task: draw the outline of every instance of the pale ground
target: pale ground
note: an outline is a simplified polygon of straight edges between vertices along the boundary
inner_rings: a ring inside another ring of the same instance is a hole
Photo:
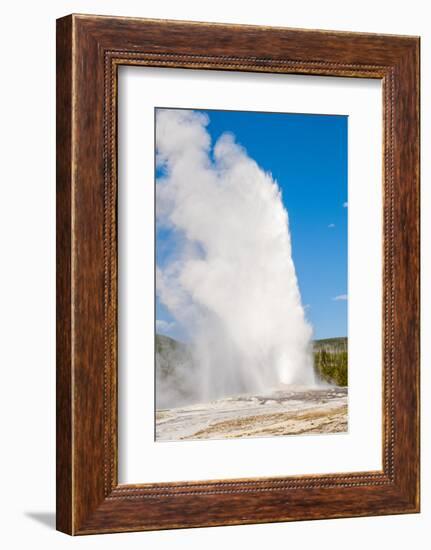
[[[286,435],[347,432],[347,388],[333,387],[314,389],[288,387],[271,392],[254,395],[234,396],[206,403],[156,411],[156,441],[165,441],[201,439],[216,439]]]

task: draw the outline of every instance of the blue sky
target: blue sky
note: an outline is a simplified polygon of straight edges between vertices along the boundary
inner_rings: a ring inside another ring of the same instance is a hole
[[[344,116],[226,111],[204,111],[209,116],[210,122],[207,128],[214,143],[222,133],[228,131],[234,134],[237,142],[241,144],[262,169],[271,173],[281,189],[284,203],[289,215],[293,257],[303,304],[306,309],[306,315],[313,327],[315,339],[347,335],[347,133],[348,117]],[[176,336],[169,313],[157,299],[156,306],[157,331]],[[156,262],[163,254],[163,250],[169,243],[169,232],[156,230]]]

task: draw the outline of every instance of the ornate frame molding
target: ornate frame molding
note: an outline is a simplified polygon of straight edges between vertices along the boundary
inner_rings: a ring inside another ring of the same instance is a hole
[[[285,29],[85,16],[71,16],[58,20],[58,139],[57,143],[58,239],[58,265],[57,506],[57,528],[70,534],[243,523],[413,512],[419,510],[419,412],[419,299],[419,116],[418,112],[419,62],[419,42],[417,38]],[[383,326],[383,471],[200,482],[119,485],[117,474],[117,254],[116,219],[117,175],[117,70],[119,65],[157,66],[238,71],[374,78],[383,80],[384,126],[384,166],[383,183],[384,205]],[[223,37],[227,46],[216,45]]]

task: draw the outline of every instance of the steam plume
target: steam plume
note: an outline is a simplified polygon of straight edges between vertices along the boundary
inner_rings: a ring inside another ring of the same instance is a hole
[[[270,174],[265,173],[229,133],[223,134],[213,146],[207,128],[210,119],[203,113],[189,110],[158,109],[156,121],[156,160],[158,169],[163,175],[157,180],[156,213],[158,227],[170,231],[171,238],[175,238],[175,250],[156,269],[157,295],[186,333],[191,344],[195,368],[190,390],[194,400],[204,401],[226,395],[255,392],[275,387],[281,383],[311,385],[315,383],[311,351],[311,328],[305,318],[292,258],[288,214],[283,204],[279,187]]]

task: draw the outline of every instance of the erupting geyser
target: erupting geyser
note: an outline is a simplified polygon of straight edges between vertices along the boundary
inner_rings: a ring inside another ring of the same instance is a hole
[[[205,114],[191,110],[158,109],[156,121],[156,162],[162,174],[157,183],[157,227],[169,231],[170,238],[175,240],[175,252],[171,252],[157,268],[157,296],[187,333],[194,359],[193,379],[189,382],[194,401],[203,401],[228,395],[259,392],[285,384],[315,385],[311,345],[312,330],[305,318],[293,262],[287,212],[283,204],[279,187],[269,174],[264,172],[230,134],[224,133],[213,146],[206,127],[210,121]]]

